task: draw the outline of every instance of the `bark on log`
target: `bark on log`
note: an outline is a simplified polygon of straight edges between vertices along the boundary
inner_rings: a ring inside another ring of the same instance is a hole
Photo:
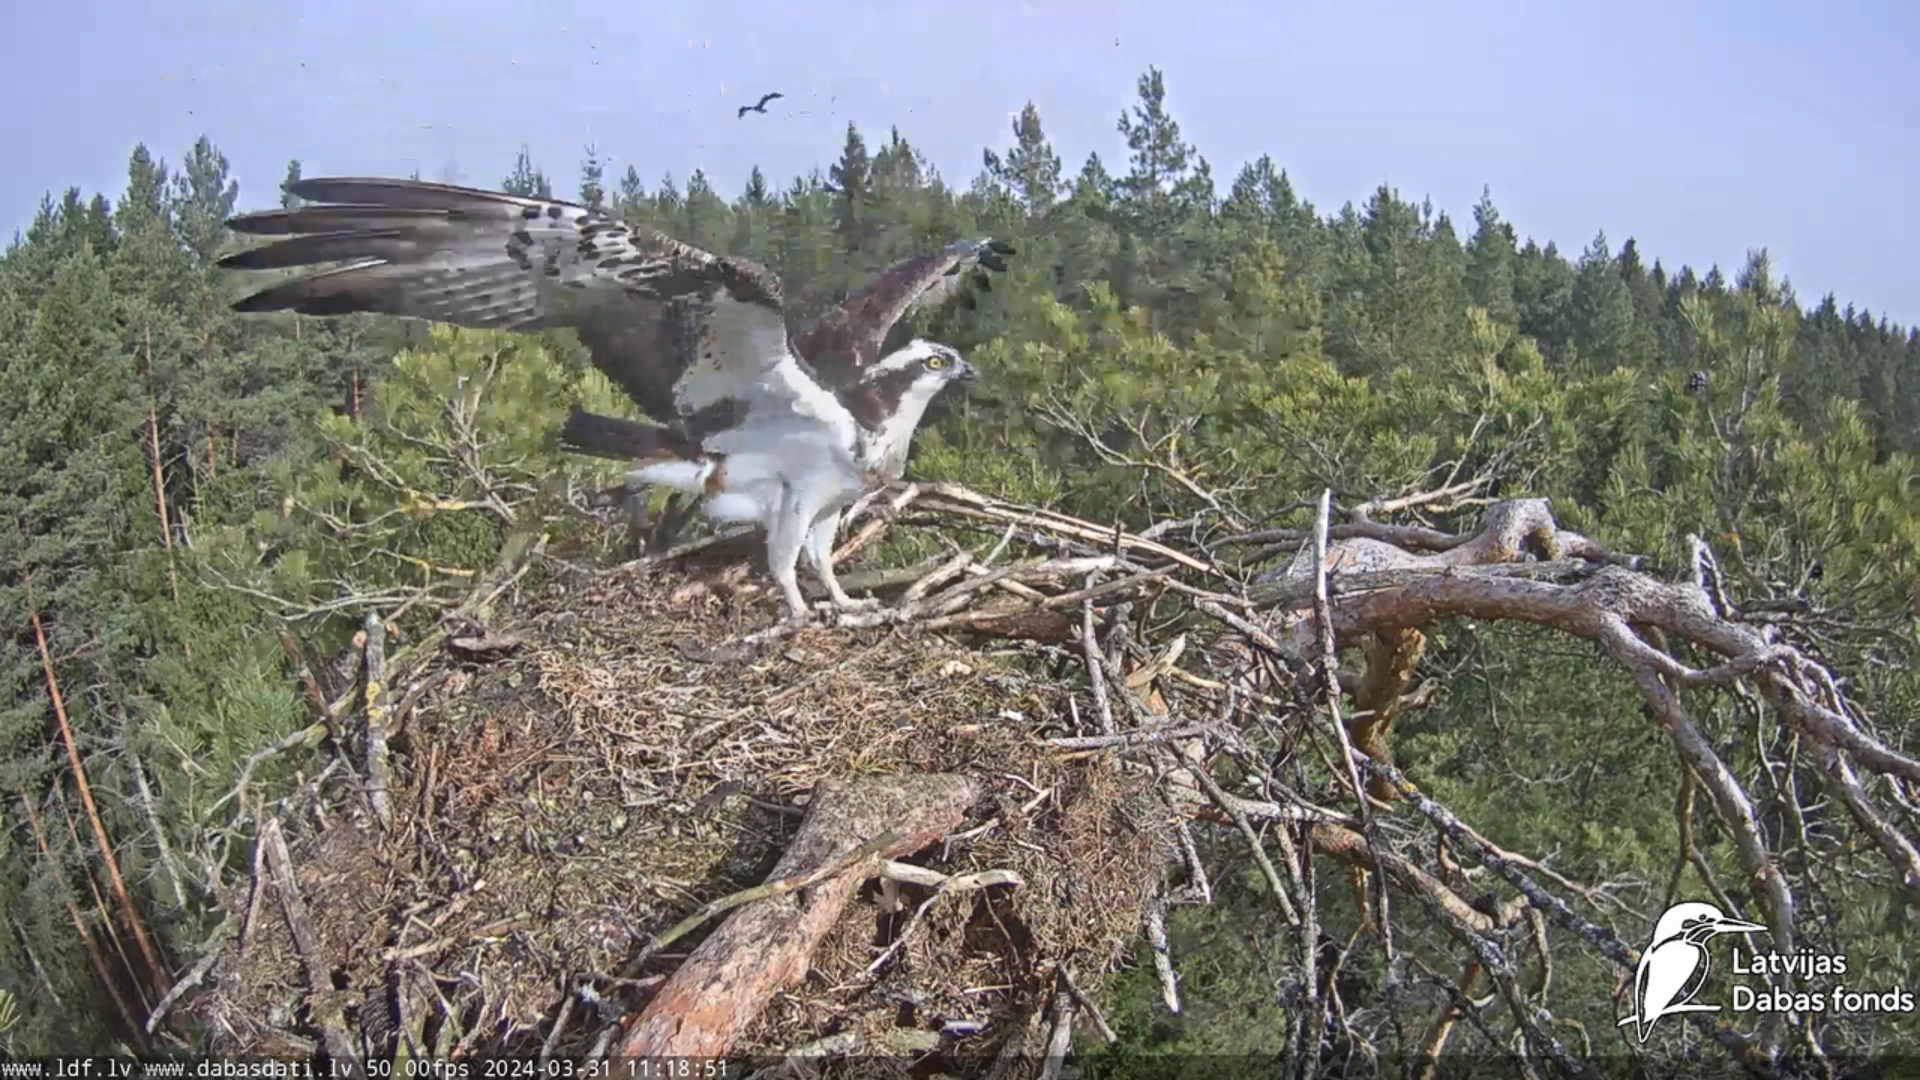
[[[806,975],[814,949],[836,922],[861,881],[877,871],[879,862],[924,848],[956,828],[980,791],[967,776],[937,775],[868,778],[850,783],[823,781],[814,791],[807,818],[769,880],[799,876],[848,856],[870,838],[891,830],[898,838],[864,862],[804,889],[738,907],[682,964],[623,1033],[617,1054],[630,1057],[720,1057],[753,1021],[774,993],[796,984]]]

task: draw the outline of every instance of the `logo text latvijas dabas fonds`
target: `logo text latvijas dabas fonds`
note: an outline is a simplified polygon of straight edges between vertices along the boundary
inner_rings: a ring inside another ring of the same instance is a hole
[[[1847,960],[1844,955],[1802,950],[1789,954],[1743,950],[1736,943],[1731,949],[1730,1010],[1735,1013],[1865,1014],[1914,1012],[1916,995],[1905,986],[1863,990],[1846,986]],[[1635,1026],[1639,1042],[1645,1043],[1656,1021],[1674,1014],[1721,1011],[1721,1004],[1696,1000],[1710,970],[1710,943],[1722,935],[1765,933],[1765,925],[1729,917],[1713,904],[1691,901],[1673,905],[1660,915],[1634,974],[1631,1013],[1619,1021],[1620,1027]],[[1769,976],[1791,976],[1796,986],[1791,990],[1776,988],[1766,981]]]

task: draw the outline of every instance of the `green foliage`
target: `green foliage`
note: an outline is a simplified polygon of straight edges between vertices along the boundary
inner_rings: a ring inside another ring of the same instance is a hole
[[[617,471],[604,463],[567,460],[557,469],[553,438],[572,403],[614,415],[630,409],[603,375],[563,367],[537,337],[434,326],[426,347],[399,353],[358,420],[335,414],[316,418],[328,453],[306,464],[278,461],[268,472],[282,497],[277,508],[256,510],[248,520],[206,532],[207,569],[220,583],[267,597],[283,619],[322,621],[335,639],[350,634],[367,606],[423,588],[433,600],[418,605],[421,619],[466,591],[491,568],[509,532],[530,531],[559,535],[571,528],[564,496],[570,486]]]
[[[18,1024],[20,1020],[17,997],[5,988],[0,988],[0,1051],[12,1053],[12,1045],[10,1033]]]

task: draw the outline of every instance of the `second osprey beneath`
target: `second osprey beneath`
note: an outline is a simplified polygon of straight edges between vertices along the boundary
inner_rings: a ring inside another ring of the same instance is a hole
[[[259,291],[233,304],[241,312],[293,311],[319,316],[364,312],[416,317],[468,327],[528,331],[571,326],[599,368],[657,423],[649,425],[575,412],[562,436],[574,449],[638,462],[631,479],[706,497],[705,511],[715,521],[759,523],[768,530],[768,564],[794,621],[808,611],[795,574],[804,552],[836,607],[868,606],[847,595],[832,573],[831,545],[844,510],[877,483],[900,476],[915,429],[935,395],[947,384],[974,382],[975,370],[952,348],[919,339],[882,356],[887,331],[911,309],[955,295],[973,268],[1004,269],[1011,246],[992,240],[966,241],[892,266],[799,334],[789,334],[778,277],[753,261],[713,254],[576,204],[417,181],[379,178],[313,178],[291,183],[287,192],[314,205],[242,215],[228,222],[236,232],[286,238],[220,260],[223,267],[262,270],[341,264]]]

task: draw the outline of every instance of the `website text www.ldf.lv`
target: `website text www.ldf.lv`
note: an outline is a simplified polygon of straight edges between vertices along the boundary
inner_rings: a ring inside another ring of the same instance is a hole
[[[56,1059],[0,1060],[0,1080],[145,1080],[181,1080],[193,1074],[190,1063],[183,1061],[112,1061],[84,1058]]]

